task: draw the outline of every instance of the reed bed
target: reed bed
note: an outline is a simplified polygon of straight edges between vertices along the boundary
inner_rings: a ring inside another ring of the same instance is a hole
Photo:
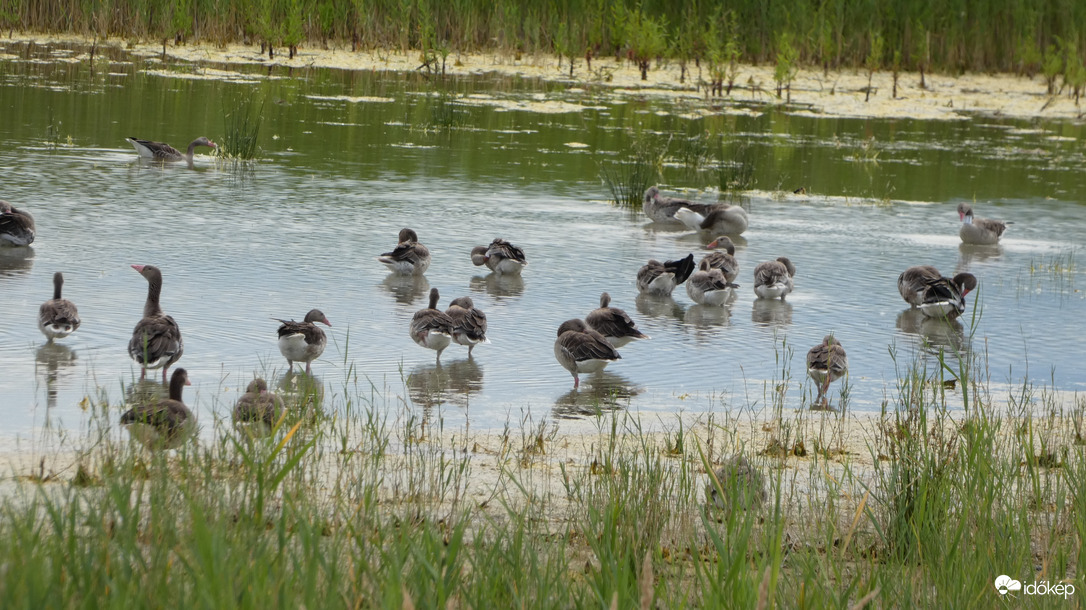
[[[178,43],[192,39],[222,42],[245,40],[266,48],[285,47],[292,56],[301,44],[422,51],[428,57],[458,52],[552,53],[568,59],[571,73],[580,61],[590,70],[595,58],[613,56],[635,62],[644,73],[659,61],[676,62],[710,84],[721,87],[729,66],[741,62],[778,65],[782,70],[778,86],[787,88],[789,70],[796,65],[928,72],[999,71],[1046,75],[1051,94],[1060,88],[1077,97],[1086,81],[1086,4],[1069,0],[1039,3],[1028,0],[968,0],[950,3],[927,0],[906,0],[887,10],[882,4],[852,0],[790,0],[768,4],[760,0],[666,2],[658,0],[568,0],[543,4],[519,0],[437,2],[433,0],[182,0],[164,4],[150,0],[116,0],[109,2],[56,3],[45,0],[8,0],[0,5],[0,28],[156,39]]]
[[[1005,601],[992,584],[998,575],[1083,590],[1082,564],[1086,534],[1086,471],[1081,432],[1086,406],[1024,383],[997,400],[987,370],[972,357],[948,355],[905,362],[880,414],[859,418],[850,411],[847,381],[833,399],[836,411],[811,411],[812,383],[791,377],[792,347],[781,344],[779,373],[741,405],[713,398],[704,412],[674,419],[603,410],[575,432],[559,432],[553,422],[523,416],[492,432],[446,427],[441,407],[420,408],[396,388],[375,386],[348,366],[343,379],[317,388],[291,383],[291,411],[269,440],[252,440],[233,431],[226,420],[204,421],[212,432],[174,452],[149,454],[127,442],[114,425],[122,408],[102,389],[87,401],[87,417],[78,433],[66,439],[67,462],[53,454],[0,485],[0,604],[4,607],[319,607],[323,608],[662,607],[986,607]],[[705,504],[706,471],[741,453],[765,476],[768,499],[761,508],[720,510]],[[1063,595],[1024,596],[1020,590],[1009,601],[1040,607],[1065,607]]]

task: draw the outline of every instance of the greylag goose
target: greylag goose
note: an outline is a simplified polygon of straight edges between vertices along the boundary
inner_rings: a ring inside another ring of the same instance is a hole
[[[711,268],[718,269],[723,273],[728,282],[734,282],[738,275],[739,269],[738,263],[734,256],[735,250],[734,244],[730,238],[726,236],[720,236],[708,244],[705,249],[713,250],[702,259],[708,260]]]
[[[643,211],[652,221],[660,223],[679,222],[675,216],[677,211],[684,207],[694,212],[705,215],[709,213],[713,206],[708,204],[702,204],[684,199],[661,196],[658,186],[652,186],[645,192],[643,202]]]
[[[637,285],[640,292],[650,294],[662,296],[669,296],[675,287],[686,281],[695,268],[693,253],[680,260],[660,262],[654,259],[649,260],[647,264],[641,267],[637,274]]]
[[[5,243],[16,246],[27,246],[33,242],[36,234],[35,223],[32,216],[27,212],[16,208],[6,201],[0,201],[0,244]]]
[[[187,152],[183,154],[179,151],[166,143],[152,141],[131,137],[125,138],[135,149],[141,158],[151,159],[156,161],[169,162],[185,161],[191,164],[193,161],[194,151],[197,146],[204,146],[216,149],[217,145],[205,137],[196,138],[188,145]]]
[[[429,295],[429,306],[415,313],[411,321],[409,333],[412,339],[419,345],[426,348],[436,350],[438,363],[442,352],[451,343],[454,332],[453,320],[444,312],[438,309],[439,292],[437,288],[432,288]]]
[[[1003,221],[985,218],[975,218],[972,205],[966,202],[960,202],[957,209],[962,224],[959,231],[959,235],[963,243],[974,245],[991,245],[996,244],[1007,227],[1007,223]]]
[[[762,506],[767,498],[763,474],[742,456],[738,455],[729,459],[720,467],[710,474],[710,479],[705,488],[706,501],[724,511],[731,511],[733,498],[736,503],[735,508],[745,510]]]
[[[965,296],[977,287],[977,281],[974,275],[967,273],[960,273],[952,278],[942,277],[937,269],[931,266],[915,266],[909,268],[898,277],[898,290],[905,301],[917,308],[927,317],[955,319],[965,310]]]
[[[609,307],[611,297],[607,292],[603,292],[600,297],[600,307],[592,311],[586,316],[584,321],[588,326],[602,335],[610,344],[616,348],[622,347],[634,340],[649,339],[649,337],[636,328],[636,324],[623,309]]]
[[[266,381],[261,378],[256,378],[248,384],[246,391],[237,401],[232,414],[232,421],[235,428],[245,432],[254,437],[264,437],[269,435],[281,416],[284,408],[282,399],[277,395],[269,392]]]
[[[48,343],[57,338],[64,338],[77,330],[81,322],[76,305],[70,301],[62,298],[63,276],[61,272],[56,272],[53,278],[54,290],[52,299],[45,302],[39,308],[38,324],[39,330],[47,337]]]
[[[572,374],[575,381],[574,389],[579,388],[579,374],[602,371],[609,363],[621,358],[615,347],[598,332],[588,327],[586,323],[579,319],[571,319],[562,323],[557,332],[557,338],[554,344],[554,354],[559,363]]]
[[[392,251],[381,254],[378,261],[384,264],[391,271],[399,275],[422,275],[429,267],[431,260],[430,252],[426,247],[418,242],[418,237],[415,231],[405,227],[399,233],[397,246]]]
[[[721,234],[738,235],[742,233],[748,228],[749,222],[748,215],[745,209],[737,205],[718,204],[713,206],[706,212],[699,212],[687,207],[681,207],[674,214],[674,218],[692,230],[709,232],[711,234]]]
[[[311,362],[322,354],[327,344],[327,338],[323,330],[316,326],[317,321],[331,328],[330,323],[325,315],[318,309],[312,309],[307,313],[302,322],[289,321],[280,319],[275,319],[282,324],[278,329],[278,346],[281,353],[287,360],[289,369],[293,370],[293,361],[306,362],[305,374],[311,374]]]
[[[196,417],[182,401],[182,393],[185,385],[191,385],[185,369],[179,368],[174,371],[169,384],[169,397],[165,399],[153,398],[125,412],[120,419],[120,424],[125,427],[131,436],[150,449],[170,449],[178,447],[192,436],[196,428]]]
[[[696,303],[700,305],[722,306],[734,292],[735,284],[730,284],[720,270],[711,268],[708,260],[704,259],[699,263],[699,270],[693,273],[686,282],[686,290],[689,297]]]
[[[795,265],[786,257],[778,257],[775,261],[763,262],[756,266],[754,270],[754,291],[759,298],[773,299],[778,298],[782,299],[793,290],[794,285]]]
[[[818,386],[818,396],[816,400],[826,404],[826,393],[831,383],[839,378],[847,372],[848,366],[847,357],[844,349],[840,342],[831,335],[826,335],[821,343],[808,351],[806,361],[808,374]]]
[[[168,368],[182,357],[184,347],[179,327],[172,317],[163,313],[159,303],[162,285],[162,275],[160,270],[152,265],[130,265],[148,281],[148,292],[142,318],[135,327],[128,346],[128,353],[141,367],[141,380],[145,378],[147,369],[162,368],[163,383],[166,383]]]
[[[476,344],[489,342],[486,336],[487,326],[487,319],[485,313],[475,307],[471,298],[466,296],[452,300],[445,313],[452,322],[452,339],[456,344],[467,346],[469,359]]]
[[[475,266],[485,266],[495,273],[502,274],[519,275],[527,263],[523,250],[500,238],[495,238],[489,246],[478,246],[472,249],[471,260]]]

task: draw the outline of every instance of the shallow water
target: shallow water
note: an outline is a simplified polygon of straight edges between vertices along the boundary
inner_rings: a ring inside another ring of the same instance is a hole
[[[5,444],[50,428],[75,428],[83,418],[82,400],[103,388],[115,404],[138,373],[125,348],[146,296],[146,283],[129,264],[154,263],[165,273],[162,307],[178,321],[185,340],[186,400],[205,422],[228,411],[254,372],[279,382],[286,367],[276,347],[276,318],[299,318],[317,306],[333,323],[328,350],[312,365],[332,404],[375,390],[422,408],[445,405],[444,418],[486,428],[523,417],[575,416],[611,403],[645,411],[671,412],[765,404],[771,387],[790,374],[790,406],[810,387],[802,366],[806,350],[832,331],[849,352],[851,408],[877,411],[895,392],[895,380],[917,353],[934,371],[933,345],[984,355],[993,386],[1029,381],[1068,391],[1086,390],[1086,306],[1077,250],[1086,240],[1082,124],[1010,121],[986,116],[956,122],[820,119],[774,110],[686,119],[689,102],[617,99],[605,90],[569,91],[565,85],[499,77],[450,80],[442,88],[418,75],[313,70],[271,74],[234,69],[232,79],[203,79],[192,65],[162,66],[112,51],[108,61],[56,64],[54,49],[0,45],[0,197],[35,214],[39,236],[31,249],[0,249],[0,399]],[[597,169],[646,137],[670,150],[660,181],[666,190],[716,186],[716,171],[694,171],[681,162],[684,140],[724,135],[728,155],[738,140],[749,141],[757,188],[742,197],[752,219],[736,253],[741,266],[737,299],[725,309],[694,306],[681,286],[670,300],[638,297],[633,277],[648,258],[678,258],[699,250],[709,237],[651,224],[643,215],[610,205]],[[603,290],[653,339],[629,345],[603,375],[584,377],[580,392],[552,355],[556,326],[595,308]],[[130,135],[182,144],[201,134],[218,141],[225,130],[223,114],[241,99],[262,99],[261,162],[242,171],[198,155],[194,168],[141,164],[123,138]],[[459,345],[446,350],[441,363],[409,339],[406,326],[432,286],[442,291],[439,306],[467,294],[488,314],[491,344],[478,346],[471,361]],[[917,319],[897,294],[896,275],[913,264],[934,264],[947,275],[969,270],[981,280],[960,329]],[[51,296],[51,274],[65,272],[65,296],[78,304],[84,327],[58,345],[47,347],[36,327],[37,306]],[[374,257],[392,248],[403,226],[414,227],[435,258],[424,279],[393,278]],[[472,266],[468,252],[498,235],[524,248],[530,262],[522,278],[498,278]],[[960,245],[956,204],[973,200],[978,214],[1015,221],[998,248],[972,248]],[[753,266],[783,254],[797,263],[796,291],[783,303],[754,300]],[[578,111],[557,113],[507,109],[524,101],[574,104]],[[970,339],[969,327],[978,302],[983,308]]]

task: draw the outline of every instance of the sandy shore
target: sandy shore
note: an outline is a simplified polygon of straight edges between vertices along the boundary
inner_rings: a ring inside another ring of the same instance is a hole
[[[961,120],[977,115],[1010,117],[1024,119],[1082,119],[1086,110],[1067,95],[1048,96],[1043,77],[1026,78],[1008,74],[926,75],[926,87],[921,89],[919,73],[899,73],[896,98],[892,96],[893,74],[876,72],[871,80],[871,94],[868,98],[868,76],[862,70],[824,73],[820,70],[801,69],[792,83],[790,110],[798,114],[833,117],[904,118],[935,120]],[[496,54],[451,54],[446,61],[446,73],[451,76],[497,74],[567,83],[570,87],[603,92],[619,98],[665,97],[690,103],[690,116],[720,113],[758,113],[758,107],[783,104],[785,100],[776,97],[772,66],[739,66],[735,89],[727,97],[709,99],[699,69],[692,66],[685,83],[680,83],[680,68],[676,63],[654,67],[643,82],[635,65],[609,57],[595,59],[590,72],[582,58],[576,61],[573,78],[569,78],[568,63],[546,55],[515,57]],[[278,54],[270,61],[258,46],[190,44],[166,47],[166,62],[181,61],[205,64],[256,65],[273,68],[269,74],[236,73],[207,66],[198,71],[169,75],[178,77],[244,80],[284,76],[287,68],[325,68],[351,70],[410,72],[420,68],[420,52],[372,51],[358,52],[302,46],[293,60]],[[146,59],[147,70],[160,70],[163,50],[161,42],[138,42],[110,38],[97,44],[119,47]],[[540,112],[576,112],[590,106],[540,99],[510,105],[508,109],[520,108]],[[89,37],[12,33],[8,42],[91,44]],[[87,54],[63,54],[57,61],[85,61]]]

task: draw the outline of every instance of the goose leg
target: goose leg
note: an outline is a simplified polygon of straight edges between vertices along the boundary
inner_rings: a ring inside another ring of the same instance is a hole
[[[141,367],[141,375],[140,380],[143,381],[146,377],[146,368]]]
[[[164,385],[168,384],[167,376],[168,366],[167,367],[163,367],[163,371],[162,375],[163,383]]]
[[[306,367],[305,371],[307,375],[311,375],[311,361],[307,361],[306,363]]]

